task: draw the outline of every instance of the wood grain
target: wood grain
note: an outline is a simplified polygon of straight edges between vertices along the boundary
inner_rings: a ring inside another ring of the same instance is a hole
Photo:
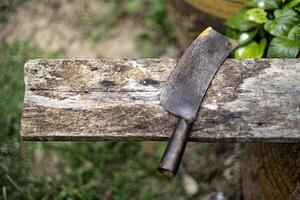
[[[24,107],[22,117],[22,139],[27,140],[120,140],[124,139],[143,140],[164,140],[168,139],[176,122],[176,117],[169,114],[160,106],[159,99],[160,91],[169,74],[176,63],[176,59],[165,59],[115,60],[100,59],[96,60],[30,60],[25,65],[25,90]],[[223,63],[211,84],[200,108],[190,140],[195,141],[234,141],[249,142],[253,141],[288,142],[300,142],[300,64],[299,59],[256,59],[240,60],[228,59]]]
[[[300,200],[300,143],[291,144],[267,143],[256,143],[254,144],[247,144],[245,155],[243,171],[243,186],[244,198],[247,200],[268,199],[273,200]]]

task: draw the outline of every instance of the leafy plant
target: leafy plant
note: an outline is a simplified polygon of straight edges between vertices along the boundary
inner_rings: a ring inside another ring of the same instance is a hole
[[[239,46],[234,53],[234,57],[238,59],[243,58],[259,58],[263,57],[276,58],[294,58],[299,55],[300,43],[300,0],[251,0],[238,12],[224,23],[229,27],[226,32],[227,35],[232,38],[238,40]]]

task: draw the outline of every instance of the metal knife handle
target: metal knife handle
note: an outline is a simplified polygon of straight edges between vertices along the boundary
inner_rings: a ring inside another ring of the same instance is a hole
[[[158,169],[160,172],[169,177],[171,177],[175,176],[178,170],[185,148],[189,134],[190,130],[191,124],[187,123],[187,121],[181,118],[178,121],[173,133],[165,150]]]

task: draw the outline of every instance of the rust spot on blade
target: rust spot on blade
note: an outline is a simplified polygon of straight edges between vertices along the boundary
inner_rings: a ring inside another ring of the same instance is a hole
[[[210,30],[213,30],[211,29],[213,28],[209,27],[207,28],[202,32],[201,32],[197,38],[199,38],[207,36],[209,34]]]

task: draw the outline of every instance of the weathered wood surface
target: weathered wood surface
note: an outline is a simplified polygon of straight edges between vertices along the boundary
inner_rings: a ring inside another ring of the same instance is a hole
[[[22,139],[27,140],[112,140],[128,139],[143,140],[167,140],[176,123],[176,118],[164,110],[159,104],[160,91],[169,74],[176,63],[174,59],[109,60],[100,59],[98,60],[31,60],[25,64],[25,92],[24,107],[22,117]],[[299,59],[274,59],[240,60],[228,59],[222,65],[216,75],[204,99],[194,125],[191,140],[196,141],[251,141],[296,142],[300,141],[300,64]]]

